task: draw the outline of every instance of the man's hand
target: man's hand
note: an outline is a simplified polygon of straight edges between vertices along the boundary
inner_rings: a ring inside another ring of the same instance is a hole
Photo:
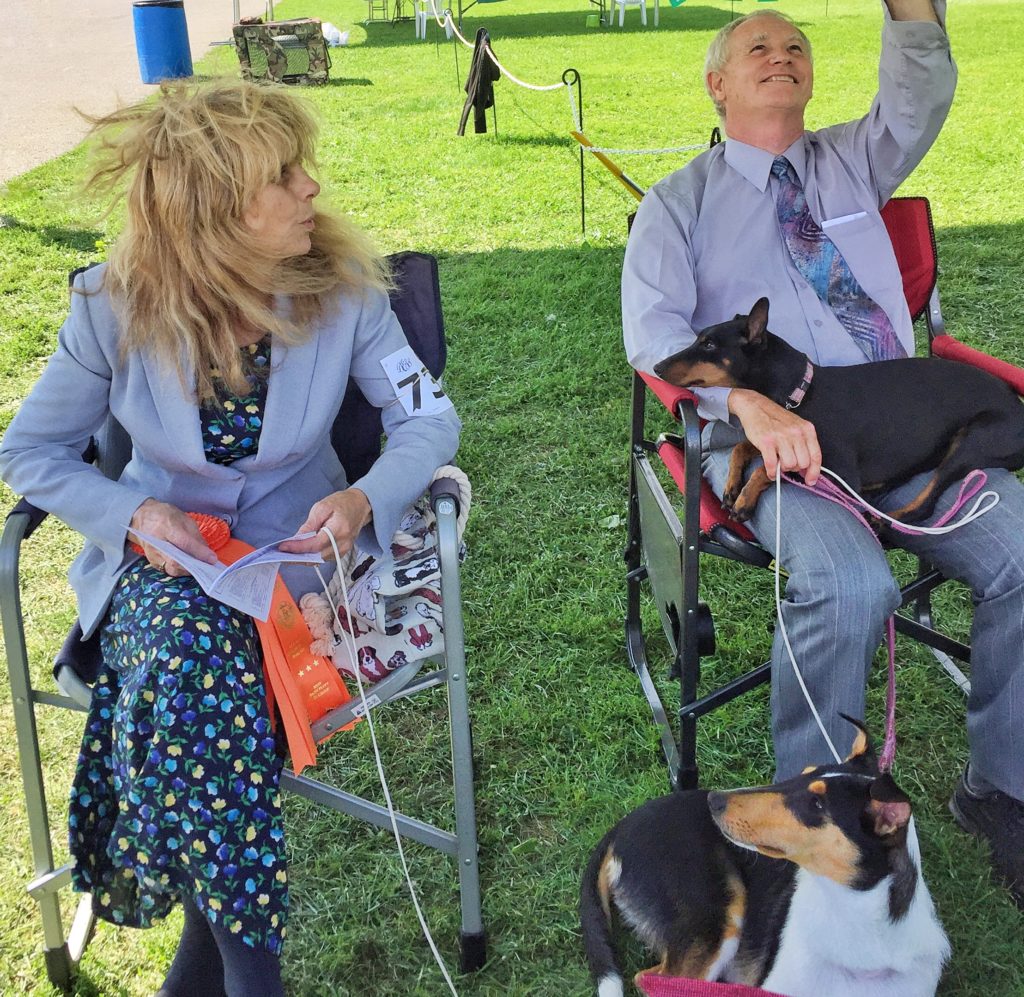
[[[343,491],[335,492],[314,504],[305,521],[295,533],[316,532],[316,536],[303,541],[291,541],[280,545],[281,550],[293,553],[318,552],[329,561],[334,555],[329,539],[321,530],[325,527],[332,533],[340,553],[345,554],[352,546],[363,527],[369,523],[372,517],[372,509],[366,495],[359,489],[349,488]]]
[[[801,472],[807,485],[813,485],[820,475],[821,454],[814,426],[761,394],[748,389],[733,388],[728,397],[728,408],[739,420],[749,442],[759,450],[764,460],[765,472],[774,481],[777,469]]]
[[[150,498],[140,505],[131,518],[130,525],[133,529],[173,544],[198,559],[211,564],[218,564],[218,558],[202,538],[199,528],[193,519],[175,506]],[[175,561],[165,561],[164,555],[148,544],[136,539],[149,563],[162,570],[168,575],[175,577],[187,576],[188,572]]]

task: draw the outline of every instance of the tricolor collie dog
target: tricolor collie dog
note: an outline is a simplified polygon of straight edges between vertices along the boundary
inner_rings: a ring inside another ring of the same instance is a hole
[[[910,802],[888,774],[881,775],[865,729],[859,729],[850,757],[844,763],[808,768],[802,775],[772,786],[723,792],[681,791],[647,802],[616,824],[595,849],[582,880],[580,914],[584,946],[599,997],[617,997],[625,992],[613,949],[611,927],[616,914],[659,958],[655,973],[706,980],[743,983],[793,997],[927,997],[933,995],[950,948],[922,876]]]

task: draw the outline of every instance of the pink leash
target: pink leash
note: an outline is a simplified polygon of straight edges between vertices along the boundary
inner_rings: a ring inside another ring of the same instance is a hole
[[[895,719],[896,695],[895,672],[895,617],[891,615],[887,622],[888,668],[886,707],[886,724],[884,742],[878,765],[881,772],[890,771],[894,760],[896,744]],[[862,512],[863,504],[825,477],[819,477],[814,486],[809,486],[801,480],[787,475],[787,479],[790,483],[835,503],[850,512],[877,540],[877,535]],[[974,470],[965,477],[953,506],[935,522],[934,527],[944,527],[987,482],[987,477],[982,470]],[[923,530],[895,522],[889,522],[890,527],[907,535],[923,535]]]

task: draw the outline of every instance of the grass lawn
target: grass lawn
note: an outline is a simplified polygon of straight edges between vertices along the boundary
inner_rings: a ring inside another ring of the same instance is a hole
[[[464,572],[488,965],[457,985],[465,995],[582,995],[588,993],[575,912],[578,875],[591,845],[626,810],[668,788],[645,706],[624,658],[623,637],[629,374],[621,348],[618,284],[630,196],[597,162],[587,161],[587,234],[580,232],[579,166],[567,96],[497,83],[497,131],[456,137],[469,56],[430,27],[427,43],[415,41],[412,22],[363,24],[367,6],[357,0],[324,0],[314,8],[289,0],[276,7],[278,17],[313,14],[351,31],[349,47],[334,51],[330,85],[305,92],[323,119],[321,178],[328,195],[370,230],[384,251],[412,248],[438,253],[450,345],[447,385],[466,424],[460,458],[476,489]],[[961,76],[955,107],[938,143],[902,191],[930,195],[938,227],[944,310],[954,333],[1018,363],[1024,362],[1022,135],[1018,105],[1024,82],[1017,46],[1024,20],[1014,0],[958,0],[948,19]],[[582,73],[586,130],[596,144],[616,148],[666,148],[705,142],[716,120],[699,78],[704,50],[733,7],[723,0],[662,7],[660,29],[640,29],[638,11],[628,10],[626,29],[586,27],[586,0],[508,0],[474,7],[463,21],[466,36],[486,25],[499,59],[521,80],[555,84],[568,66]],[[284,965],[289,994],[430,995],[446,992],[413,916],[390,835],[287,799],[293,909]],[[1008,997],[1024,993],[1020,914],[989,881],[983,849],[956,829],[944,806],[965,756],[963,698],[922,650],[898,643],[900,744],[895,775],[915,799],[927,875],[955,952],[940,993]],[[0,197],[0,430],[6,425],[50,354],[66,305],[67,270],[100,257],[117,230],[74,192],[85,156],[78,149],[11,182]],[[31,872],[9,696],[0,697],[0,993],[48,995],[37,909],[24,890]],[[778,6],[799,20],[815,42],[817,90],[807,121],[814,127],[863,114],[873,92],[881,14],[874,0],[788,0]],[[443,702],[429,697],[386,713],[379,722],[383,756],[397,805],[407,813],[446,817]],[[148,933],[99,927],[77,981],[80,995],[148,995],[157,990],[181,929],[178,914]],[[767,655],[772,623],[769,579],[724,564],[709,566],[706,580],[719,625],[719,651],[706,668],[718,676],[760,662]],[[772,775],[766,696],[762,690],[703,724],[700,759],[707,784],[734,787]],[[78,541],[50,522],[28,546],[26,608],[40,676],[75,614],[62,576]],[[430,926],[450,967],[456,966],[458,918],[454,871],[448,859],[411,845],[411,863]],[[64,796],[81,728],[81,716],[58,712],[42,728],[57,846],[63,855]],[[379,793],[364,730],[327,749],[324,772],[357,792]],[[644,188],[689,158],[676,153],[615,159]],[[943,618],[962,634],[970,623],[969,597],[961,590],[945,596]],[[207,75],[236,73],[234,51],[215,48],[197,67]],[[872,677],[869,724],[882,729],[882,668]],[[631,949],[631,973],[643,956]]]

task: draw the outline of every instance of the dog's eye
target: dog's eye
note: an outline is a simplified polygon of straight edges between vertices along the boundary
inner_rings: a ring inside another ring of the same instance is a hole
[[[714,342],[710,340],[706,340],[701,345],[701,349],[706,352],[713,352],[716,348]]]
[[[812,808],[818,811],[824,811],[824,803],[820,796],[816,794],[811,794],[811,804]]]

